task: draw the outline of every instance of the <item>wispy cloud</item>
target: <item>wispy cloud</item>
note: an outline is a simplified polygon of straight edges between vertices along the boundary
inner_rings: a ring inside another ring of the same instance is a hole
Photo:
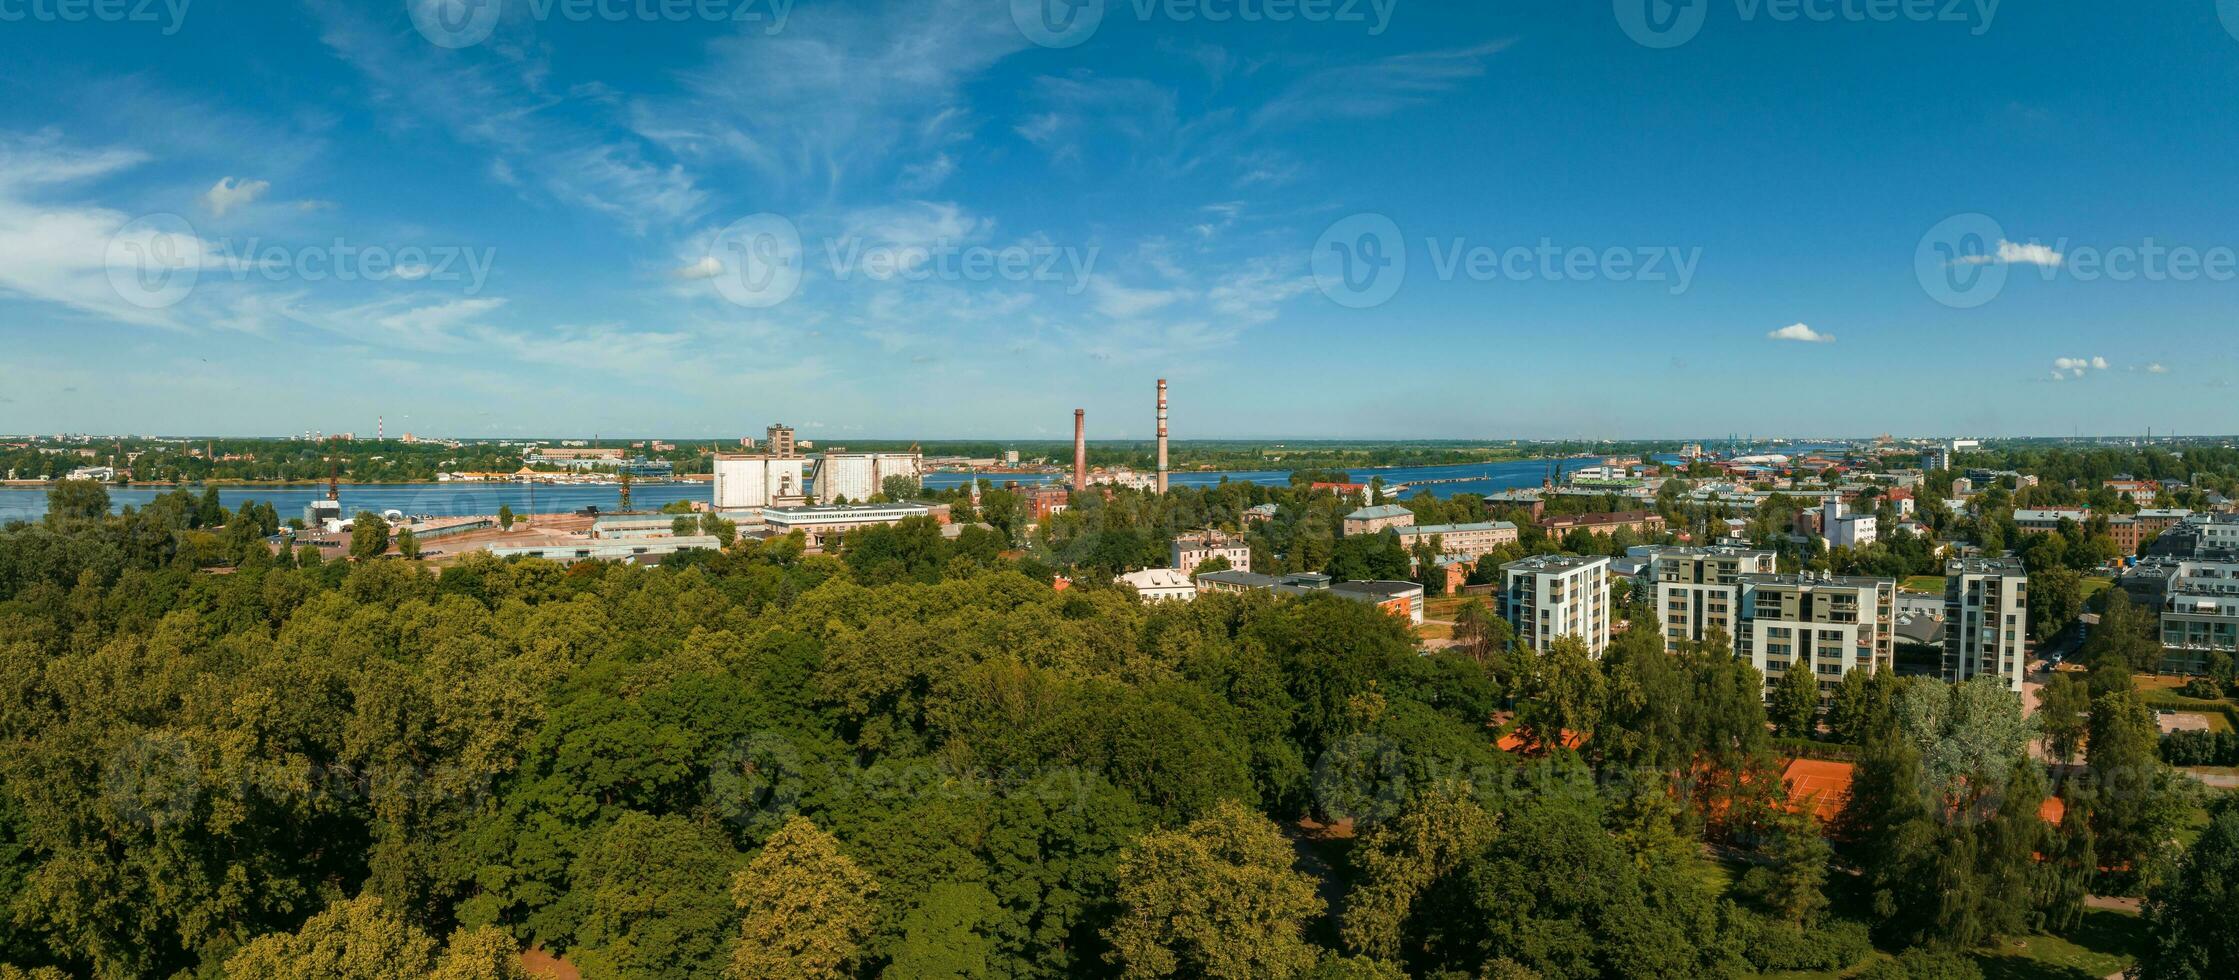
[[[220,179],[202,195],[201,200],[206,209],[215,217],[223,217],[229,212],[252,203],[264,194],[270,187],[269,181],[244,179],[228,176]]]
[[[2035,243],[2023,244],[2001,239],[1995,254],[1961,256],[1952,264],[1980,265],[1993,264],[2029,264],[2050,267],[2059,267],[2064,259],[2063,254],[2049,247]]]
[[[1464,48],[1403,54],[1364,63],[1325,70],[1302,79],[1254,113],[1252,120],[1256,126],[1268,127],[1334,120],[1356,120],[1380,117],[1429,101],[1485,74],[1487,61],[1513,42],[1501,40]]]

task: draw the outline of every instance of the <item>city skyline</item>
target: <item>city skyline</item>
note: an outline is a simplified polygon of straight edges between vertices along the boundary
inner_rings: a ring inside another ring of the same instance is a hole
[[[1302,5],[1291,19],[1210,19],[1230,6],[1111,2],[1057,28],[1029,2],[608,4],[313,3],[150,7],[148,21],[23,20],[0,36],[12,64],[0,130],[0,430],[251,435],[371,429],[473,439],[590,434],[722,439],[782,416],[827,439],[1066,440],[1071,409],[1087,408],[1091,441],[1150,439],[1152,379],[1172,379],[1174,439],[1670,439],[1892,432],[2045,437],[2239,431],[2232,358],[2210,353],[2232,330],[2239,199],[2223,177],[2236,142],[2239,30],[2208,4],[2116,11],[2082,3],[1938,5],[1938,17],[1880,22],[1781,16],[1779,5],[1695,4],[1703,20],[1658,30],[1596,3],[1492,11],[1406,3]]]

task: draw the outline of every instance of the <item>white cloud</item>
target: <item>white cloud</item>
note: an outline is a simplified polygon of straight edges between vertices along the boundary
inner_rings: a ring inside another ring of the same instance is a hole
[[[1815,330],[1808,325],[1800,322],[1768,332],[1767,338],[1778,341],[1791,341],[1809,343],[1833,343],[1836,337]]]
[[[206,209],[215,217],[222,217],[228,212],[252,203],[266,192],[270,186],[269,181],[244,179],[228,176],[220,179],[202,195],[201,199]]]
[[[1995,255],[1968,255],[1954,260],[1953,264],[1973,265],[2000,264],[2030,264],[2057,268],[2064,260],[2063,254],[2041,244],[2021,244],[2001,239]]]
[[[1132,318],[1170,305],[1187,297],[1189,292],[1179,289],[1134,289],[1118,285],[1102,278],[1093,281],[1091,291],[1097,311],[1112,318]]]
[[[2158,374],[2165,374],[2169,372],[2169,368],[2159,362],[2146,365],[2144,369],[2147,373]]]
[[[723,272],[723,266],[719,260],[710,255],[675,270],[674,274],[680,278],[688,280],[699,280],[713,278]]]
[[[2055,380],[2079,379],[2084,377],[2088,371],[2109,369],[2109,363],[2102,355],[2089,357],[2063,357],[2055,359],[2052,364],[2052,370]]]

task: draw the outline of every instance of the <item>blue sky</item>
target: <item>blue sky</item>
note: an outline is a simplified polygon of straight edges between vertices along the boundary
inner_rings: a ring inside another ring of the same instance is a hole
[[[72,0],[0,1],[0,431],[254,434],[373,429],[449,435],[742,435],[781,419],[819,437],[1063,437],[1078,406],[1099,438],[1148,436],[1154,379],[1172,381],[1176,437],[1490,437],[2237,432],[2239,271],[2239,0],[2158,3],[1691,0],[1666,48],[1637,43],[1618,14],[1652,0],[1517,0],[1501,3],[1087,0],[1095,28],[1036,44],[1034,0],[662,1],[416,0],[128,3],[117,20],[64,15]],[[1404,274],[1368,294],[1333,271],[1346,254]]]

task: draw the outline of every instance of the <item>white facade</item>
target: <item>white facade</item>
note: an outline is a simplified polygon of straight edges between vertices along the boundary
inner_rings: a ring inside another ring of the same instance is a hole
[[[1956,684],[1985,674],[1999,677],[2010,690],[2020,692],[2025,668],[2027,632],[2027,574],[2021,562],[2013,559],[1976,559],[1947,562],[1945,614],[1946,622],[1943,680]]]
[[[1773,551],[1727,547],[1689,548],[1653,548],[1649,548],[1647,579],[1655,584],[1655,605],[1667,644],[1702,641],[1714,628],[1732,639],[1738,637],[1741,586],[1738,578],[1747,574],[1768,574],[1776,571],[1777,554]]]
[[[1168,568],[1153,568],[1117,576],[1114,581],[1134,586],[1141,598],[1146,602],[1179,601],[1190,601],[1196,597],[1197,589],[1187,572]]]
[[[1830,497],[1822,504],[1823,535],[1831,547],[1857,548],[1878,541],[1877,517],[1869,514],[1863,515],[1847,513],[1845,505],[1838,497]]]
[[[805,460],[797,457],[782,457],[763,455],[719,456],[714,459],[713,506],[719,510],[780,506],[805,501]]]
[[[1542,555],[1502,565],[1501,614],[1511,623],[1519,643],[1530,649],[1543,651],[1555,638],[1568,635],[1582,637],[1591,654],[1598,657],[1608,646],[1611,629],[1609,589],[1610,558]]]
[[[905,476],[915,485],[921,480],[922,464],[920,455],[915,453],[826,453],[815,469],[815,498],[821,504],[833,504],[843,497],[851,502],[860,503],[881,492],[888,477]]]
[[[1791,668],[1812,671],[1824,703],[1830,700],[1846,672],[1862,666],[1874,671],[1894,669],[1894,579],[1802,575],[1742,575],[1742,624],[1737,648],[1764,676],[1768,696]]]

